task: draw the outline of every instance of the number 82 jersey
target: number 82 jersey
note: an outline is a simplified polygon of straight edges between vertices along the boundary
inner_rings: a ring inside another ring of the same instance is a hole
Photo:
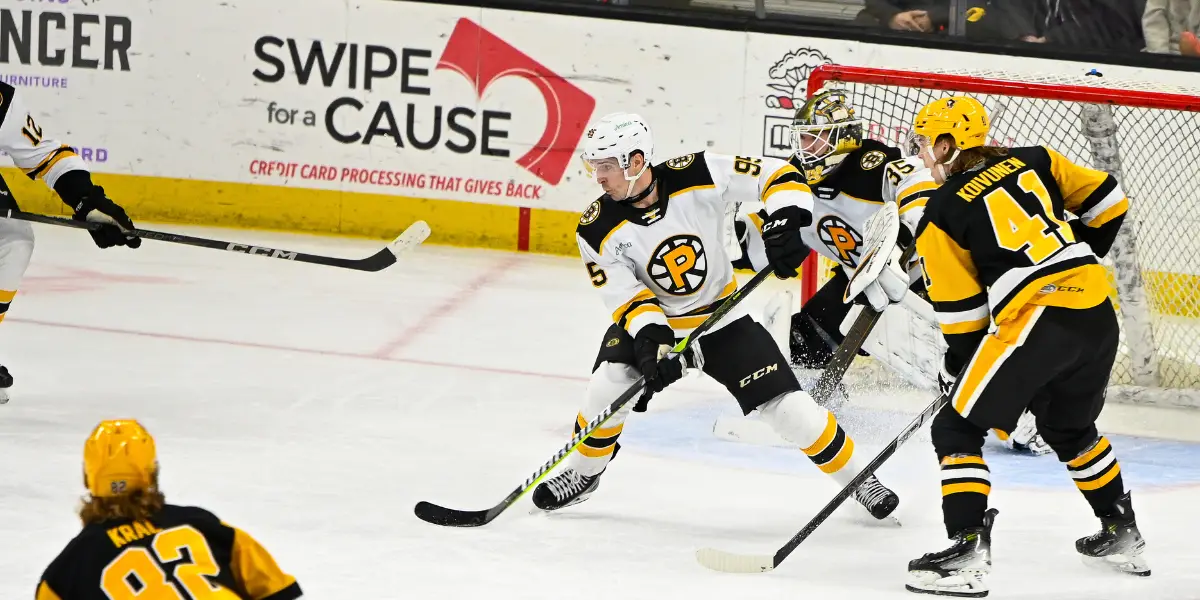
[[[36,593],[36,600],[131,600],[137,598],[163,599],[256,600],[293,600],[303,595],[295,578],[282,572],[271,555],[248,534],[219,520],[216,516],[200,508],[165,505],[148,520],[119,519],[86,525],[44,572]]]

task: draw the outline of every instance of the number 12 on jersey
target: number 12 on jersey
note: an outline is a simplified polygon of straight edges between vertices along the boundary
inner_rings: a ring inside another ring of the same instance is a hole
[[[1007,190],[1000,188],[987,194],[984,199],[998,246],[1014,252],[1023,251],[1032,264],[1037,265],[1055,254],[1066,245],[1075,242],[1073,233],[1067,222],[1056,216],[1050,194],[1036,171],[1028,170],[1018,176],[1017,183],[1021,190],[1035,196],[1039,201],[1041,208],[1040,214],[1027,211]],[[1054,223],[1053,229],[1046,219]]]

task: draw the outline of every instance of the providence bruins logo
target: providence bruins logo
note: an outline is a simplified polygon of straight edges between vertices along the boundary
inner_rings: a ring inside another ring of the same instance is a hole
[[[693,154],[689,154],[687,155],[673,158],[665,162],[666,166],[675,170],[682,170],[688,167],[694,161],[695,155]]]
[[[592,203],[582,214],[579,221],[580,225],[587,225],[595,221],[600,214],[601,204],[599,200]]]
[[[860,160],[860,165],[862,170],[871,170],[881,165],[886,159],[886,155],[884,152],[877,150],[872,150],[865,153]]]
[[[700,239],[694,235],[676,235],[661,243],[653,252],[646,269],[648,274],[658,286],[666,292],[673,295],[689,295],[695,293],[702,287],[707,275],[707,261]]]
[[[840,257],[842,263],[854,268],[858,266],[859,251],[863,242],[862,236],[839,217],[833,216],[827,216],[819,221],[817,229],[820,240],[835,254]]]

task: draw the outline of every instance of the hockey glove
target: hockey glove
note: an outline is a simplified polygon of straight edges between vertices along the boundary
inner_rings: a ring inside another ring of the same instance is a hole
[[[134,229],[134,225],[124,210],[105,196],[103,188],[94,185],[89,192],[81,197],[74,207],[74,220],[101,223],[105,225],[99,229],[89,231],[96,245],[102,249],[120,245],[136,248],[140,247],[142,241],[139,237],[126,234],[123,232]]]
[[[938,375],[938,382],[941,393],[949,398],[952,392],[956,382],[956,375],[947,369],[944,359]]]
[[[642,326],[634,340],[634,352],[637,365],[645,379],[646,389],[654,393],[660,392],[672,383],[682,378],[685,372],[683,357],[678,355],[670,358],[664,358],[675,344],[675,333],[669,326],[658,324]]]
[[[909,289],[909,278],[893,257],[874,281],[869,284],[855,299],[856,303],[867,305],[877,312],[882,312],[892,304],[900,303]]]
[[[762,232],[768,264],[778,278],[785,279],[796,277],[803,261],[808,257],[810,250],[804,242],[801,235],[801,229],[811,223],[811,213],[797,206],[786,206],[772,213],[764,224]]]

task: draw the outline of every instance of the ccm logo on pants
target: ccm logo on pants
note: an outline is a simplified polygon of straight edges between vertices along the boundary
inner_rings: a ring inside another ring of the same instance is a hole
[[[778,363],[775,363],[767,367],[760,369],[740,380],[740,387],[746,387],[750,382],[758,379],[770,373],[778,370]]]

